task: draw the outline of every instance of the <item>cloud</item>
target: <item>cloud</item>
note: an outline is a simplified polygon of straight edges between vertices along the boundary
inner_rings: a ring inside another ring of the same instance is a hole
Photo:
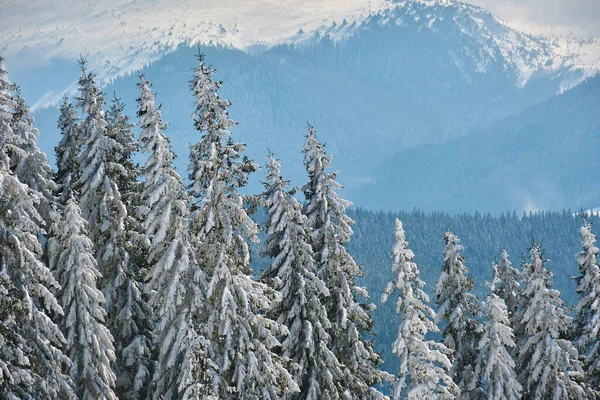
[[[468,0],[466,1],[483,7],[509,22],[525,28],[542,26],[565,30],[572,30],[576,33],[600,35],[600,0]]]

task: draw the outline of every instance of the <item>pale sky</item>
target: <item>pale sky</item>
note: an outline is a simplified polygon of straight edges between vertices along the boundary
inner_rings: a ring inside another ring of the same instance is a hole
[[[535,27],[544,26],[548,28],[552,27],[559,33],[567,33],[571,30],[576,34],[587,35],[591,34],[600,35],[600,0],[468,0],[466,1],[487,9],[501,18],[521,29],[527,31]]]

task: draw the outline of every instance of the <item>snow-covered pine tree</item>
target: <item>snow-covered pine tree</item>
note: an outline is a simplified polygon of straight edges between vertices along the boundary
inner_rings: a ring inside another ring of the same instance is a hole
[[[81,142],[79,136],[79,119],[76,111],[71,103],[65,95],[60,110],[60,115],[58,121],[58,128],[61,132],[62,137],[58,145],[55,149],[56,154],[57,166],[56,182],[59,188],[60,196],[60,202],[65,205],[71,190],[74,190],[79,178],[80,168],[79,161],[79,157],[81,150]]]
[[[123,398],[125,392],[128,399],[144,398],[152,378],[154,367],[152,352],[152,309],[147,302],[147,296],[143,283],[148,272],[148,249],[145,242],[144,228],[142,222],[143,217],[136,211],[140,208],[141,197],[140,168],[133,160],[133,155],[140,150],[140,144],[135,138],[132,129],[135,125],[130,122],[130,118],[124,113],[125,105],[115,94],[107,116],[108,128],[108,136],[113,139],[118,145],[108,159],[113,167],[108,170],[111,177],[116,183],[127,212],[125,223],[126,240],[124,246],[129,256],[129,266],[128,273],[131,284],[135,286],[135,297],[140,293],[142,297],[138,299],[140,316],[139,321],[128,337],[123,337],[123,342],[132,341],[124,351],[128,354],[123,354],[124,359],[128,360],[126,366],[135,365],[136,374],[131,374],[118,382],[117,389]],[[137,330],[137,334],[132,333]]]
[[[217,396],[222,399],[239,398],[279,398],[292,390],[296,386],[283,361],[271,351],[280,344],[276,337],[287,333],[287,329],[282,325],[264,316],[261,312],[271,307],[270,290],[265,284],[252,280],[248,240],[256,241],[257,225],[250,217],[246,209],[246,199],[237,191],[246,184],[248,174],[259,168],[246,157],[240,158],[245,145],[233,142],[229,129],[237,123],[228,117],[229,102],[219,97],[217,92],[222,82],[212,80],[214,69],[204,63],[204,57],[200,53],[191,88],[196,98],[195,127],[202,135],[202,139],[190,149],[190,167],[191,193],[197,201],[192,216],[192,232],[197,250],[196,260],[207,276],[205,299],[205,310],[201,318],[209,344],[206,355],[216,367],[210,370],[212,385]]]
[[[384,304],[390,295],[398,293],[398,299],[396,303],[396,312],[401,316],[396,338],[392,345],[393,352],[400,358],[400,370],[394,386],[393,399],[397,400],[404,398],[411,400],[432,399],[455,399],[459,390],[449,374],[452,365],[449,356],[451,352],[444,344],[424,339],[429,332],[439,332],[438,328],[433,321],[435,317],[435,313],[429,305],[429,297],[423,290],[425,283],[419,277],[420,272],[417,264],[413,262],[414,254],[409,248],[406,240],[402,222],[396,219],[395,242],[392,251],[393,264],[391,270],[396,274],[393,280],[387,284],[381,300]]]
[[[25,100],[21,97],[17,88],[16,104],[12,117],[12,129],[16,138],[8,148],[8,152],[11,159],[11,169],[17,178],[23,183],[27,185],[34,191],[42,194],[36,207],[43,220],[42,227],[47,231],[59,218],[56,208],[56,200],[54,196],[57,187],[53,179],[54,174],[45,154],[37,146],[38,129],[34,127],[35,121]]]
[[[504,302],[507,309],[509,319],[513,325],[514,324],[519,305],[520,288],[519,279],[519,272],[517,269],[513,268],[506,250],[503,250],[500,261],[492,265],[495,272],[494,294],[500,297]]]
[[[89,222],[89,235],[94,244],[95,255],[101,273],[100,286],[105,297],[105,308],[108,314],[107,325],[114,336],[117,360],[114,370],[117,376],[116,392],[119,398],[136,399],[145,397],[144,393],[149,382],[151,373],[150,346],[151,342],[149,328],[151,310],[142,296],[142,289],[136,278],[139,274],[128,250],[130,237],[127,208],[117,183],[118,176],[123,172],[123,166],[118,163],[118,154],[123,151],[123,146],[110,136],[106,117],[102,108],[104,101],[102,93],[95,81],[95,75],[87,72],[84,61],[82,61],[82,75],[79,81],[80,91],[78,106],[82,108],[84,119],[81,124],[81,139],[84,147],[80,157],[81,173],[79,182],[81,193],[80,205],[83,217]]]
[[[370,386],[380,382],[388,376],[377,368],[382,361],[379,355],[373,350],[371,342],[364,338],[363,334],[372,328],[373,321],[368,312],[375,306],[371,304],[360,304],[356,298],[357,294],[368,301],[368,293],[366,289],[355,285],[355,280],[363,275],[361,270],[345,247],[353,233],[351,227],[354,221],[347,215],[346,209],[352,204],[348,201],[340,198],[336,191],[342,187],[336,180],[337,172],[328,172],[332,157],[325,152],[324,147],[318,140],[314,128],[308,124],[307,139],[303,148],[304,162],[310,179],[303,188],[307,203],[303,211],[307,217],[306,228],[310,233],[310,243],[312,247],[320,278],[324,281],[330,293],[330,297],[323,299],[331,325],[329,332],[332,337],[332,349],[337,358],[348,369],[348,381],[345,386],[352,397],[359,398],[381,398],[382,394]]]
[[[135,139],[132,129],[135,125],[130,122],[130,118],[124,114],[125,104],[115,95],[107,115],[108,130],[107,135],[114,140],[118,145],[111,156],[113,162],[122,167],[118,172],[114,173],[114,178],[121,193],[124,202],[129,210],[133,209],[139,202],[139,189],[140,185],[138,181],[139,173],[139,167],[133,162],[132,157],[139,149],[140,145]]]
[[[70,373],[78,398],[91,400],[96,399],[117,400],[113,390],[117,378],[111,368],[111,364],[116,360],[113,344],[113,338],[108,329],[104,324],[106,314],[102,306],[104,298],[101,291],[97,289],[96,282],[100,276],[93,253],[93,244],[86,234],[86,221],[81,217],[79,208],[73,196],[68,196],[63,212],[63,218],[53,239],[55,242],[54,251],[50,256],[50,263],[62,287],[61,294],[61,304],[65,312],[61,322],[61,327],[67,339],[66,348],[71,361]]]
[[[10,168],[13,159],[9,156],[10,146],[19,144],[20,136],[13,131],[13,111],[17,106],[12,93],[14,86],[9,82],[0,57],[0,322],[0,397],[6,399],[30,399],[51,400],[59,398],[75,399],[70,379],[64,372],[70,361],[61,350],[65,342],[64,336],[49,316],[62,314],[62,309],[51,291],[60,287],[49,270],[41,261],[42,249],[39,240],[41,218],[34,205],[44,196],[18,180]]]
[[[580,229],[583,249],[577,254],[577,258],[580,274],[576,279],[578,285],[577,289],[580,299],[576,307],[576,315],[573,333],[574,343],[582,354],[586,357],[585,370],[588,377],[588,383],[590,387],[600,388],[600,380],[600,269],[597,258],[599,250],[596,246],[596,237],[589,222],[585,222]]]
[[[202,328],[198,322],[203,311],[202,304],[204,293],[204,277],[196,262],[189,232],[189,206],[190,198],[180,177],[173,166],[174,155],[167,136],[162,132],[166,125],[161,121],[162,113],[155,103],[155,96],[151,91],[151,83],[141,75],[137,85],[141,92],[138,102],[139,125],[142,130],[140,137],[142,152],[148,154],[148,159],[142,170],[143,182],[139,214],[145,216],[143,226],[149,249],[148,258],[150,269],[146,288],[150,296],[149,303],[154,311],[153,318],[156,322],[153,333],[158,355],[158,360],[149,397],[156,399],[187,399],[207,394],[199,378],[193,375],[201,370],[198,357],[203,355],[205,344]]]
[[[270,266],[264,271],[262,278],[281,295],[267,315],[288,327],[289,335],[282,340],[281,354],[290,359],[296,364],[292,371],[295,381],[299,387],[299,392],[285,398],[293,399],[333,399],[344,398],[344,385],[346,372],[330,349],[331,338],[327,331],[330,327],[326,309],[320,300],[329,297],[329,292],[324,283],[316,274],[316,268],[308,238],[303,226],[306,218],[302,213],[302,205],[293,197],[295,190],[288,191],[288,182],[282,180],[279,162],[270,154],[267,165],[268,170],[265,185],[265,205],[267,209],[267,235],[263,255],[270,257],[272,261]]]
[[[531,262],[523,264],[524,287],[522,292],[523,300],[523,307],[520,314],[520,331],[524,334],[519,339],[517,350],[519,369],[519,380],[523,388],[523,399],[553,399],[557,400],[580,399],[595,399],[584,383],[586,378],[577,351],[570,341],[563,338],[572,319],[565,314],[559,292],[551,288],[552,273],[546,268],[541,249],[537,242],[533,241],[530,250]]]
[[[111,220],[120,221],[124,220],[126,212],[125,208],[122,204],[116,183],[110,180],[107,174],[107,159],[109,154],[115,153],[118,146],[115,140],[110,138],[107,131],[108,125],[105,114],[102,108],[105,104],[103,95],[95,80],[95,75],[86,71],[85,60],[81,60],[82,74],[79,80],[80,90],[77,106],[81,108],[84,119],[80,125],[80,138],[83,149],[79,160],[81,172],[79,178],[80,193],[81,199],[79,204],[82,211],[82,216],[89,222],[89,235],[96,249],[106,246],[101,241],[102,236],[111,224]],[[124,228],[122,223],[116,225],[121,232]],[[112,200],[116,203],[113,211],[110,206]],[[117,269],[122,270],[123,262],[119,262]],[[112,296],[108,296],[106,303],[110,304]],[[103,264],[99,263],[101,273],[103,273]],[[106,276],[103,281],[110,278]]]
[[[140,145],[135,139],[132,129],[134,125],[124,113],[125,106],[116,94],[107,116],[108,128],[108,136],[113,139],[119,145],[109,159],[116,168],[111,168],[110,174],[116,183],[127,211],[127,215],[125,227],[127,234],[126,248],[129,254],[131,263],[134,267],[131,272],[135,274],[135,279],[141,282],[148,271],[146,246],[144,244],[144,239],[142,223],[142,218],[137,211],[140,207],[140,200],[141,185],[139,181],[140,175],[140,168],[132,159],[133,155],[139,151]]]
[[[501,276],[503,270],[494,264],[494,277],[492,282],[489,286],[491,293],[487,296],[485,307],[487,319],[483,325],[483,335],[479,343],[479,351],[476,369],[476,373],[480,378],[487,392],[486,399],[491,400],[520,400],[522,389],[515,371],[515,362],[511,354],[515,346],[513,331],[510,325],[509,315],[505,301],[497,293],[497,284],[506,283],[502,281]],[[506,267],[508,259],[504,250],[501,263]]]
[[[467,271],[461,251],[465,248],[459,244],[460,240],[452,231],[448,230],[444,235],[445,249],[443,254],[444,262],[441,275],[435,287],[436,299],[438,305],[437,318],[446,320],[447,324],[442,333],[443,341],[449,349],[453,351],[454,357],[452,371],[454,381],[458,384],[461,392],[458,399],[480,399],[483,394],[473,368],[476,364],[477,356],[476,346],[479,341],[478,325],[475,319],[480,310],[475,296],[470,292],[473,288],[473,283],[467,275]]]

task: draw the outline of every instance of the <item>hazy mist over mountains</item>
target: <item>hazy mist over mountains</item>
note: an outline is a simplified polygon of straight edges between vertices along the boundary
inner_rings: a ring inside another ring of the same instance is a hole
[[[599,82],[592,77],[600,64],[584,64],[576,53],[561,57],[552,41],[521,34],[481,8],[457,2],[435,3],[412,2],[395,4],[358,22],[333,22],[314,31],[299,31],[285,44],[250,52],[211,44],[201,47],[217,70],[217,77],[225,81],[222,92],[232,103],[232,116],[240,122],[234,133],[249,145],[248,155],[261,162],[270,149],[284,161],[283,167],[295,185],[304,181],[300,150],[306,122],[313,124],[328,145],[345,191],[355,204],[371,209],[425,209],[451,212],[555,209],[596,207],[600,188],[589,176],[598,169],[597,151],[581,158],[582,145],[594,149],[600,127],[594,107],[599,97]],[[140,70],[154,82],[177,154],[177,169],[185,176],[188,146],[194,138],[189,116],[193,110],[189,87],[189,70],[194,66],[196,48],[183,45]],[[22,69],[11,75],[28,98],[49,100],[60,92],[42,93],[48,86],[67,87],[78,74],[76,60],[49,65],[38,77]],[[51,155],[57,132],[55,125],[57,110],[51,107],[36,112],[42,148]],[[136,71],[107,85],[108,99],[115,93],[129,105],[134,104]],[[599,47],[597,42],[581,41],[580,49]],[[259,190],[260,176],[255,176],[249,190]]]

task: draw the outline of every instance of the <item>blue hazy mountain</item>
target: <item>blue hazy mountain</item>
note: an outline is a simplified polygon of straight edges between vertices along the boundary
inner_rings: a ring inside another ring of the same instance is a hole
[[[597,205],[600,198],[600,183],[596,177],[600,168],[600,114],[597,109],[600,102],[600,76],[590,79],[571,90],[486,127],[473,130],[470,134],[443,144],[421,146],[400,151],[383,161],[370,173],[376,180],[365,190],[350,191],[349,196],[361,205],[373,196],[380,200],[379,206],[386,209],[410,209],[417,207],[428,210],[442,209],[453,212],[476,210],[498,213],[509,209],[558,210],[571,207],[588,209]]]
[[[372,209],[413,207],[449,211],[524,209],[536,204],[520,194],[542,184],[533,179],[531,188],[524,188],[526,171],[546,167],[538,155],[531,157],[526,165],[516,160],[509,166],[485,157],[481,147],[493,139],[501,144],[504,152],[515,156],[550,137],[533,122],[537,117],[543,123],[547,118],[535,112],[556,103],[555,109],[565,111],[553,114],[553,127],[583,126],[590,135],[598,114],[591,111],[592,105],[578,109],[576,114],[562,110],[561,102],[586,102],[577,95],[594,82],[585,83],[579,91],[568,90],[562,97],[554,95],[567,83],[577,78],[578,71],[552,66],[552,59],[543,45],[505,26],[484,10],[461,3],[429,5],[410,1],[389,11],[373,15],[360,24],[334,24],[316,34],[299,33],[293,42],[253,54],[226,47],[204,46],[202,50],[217,69],[217,78],[224,81],[220,94],[232,102],[231,115],[241,123],[234,130],[237,139],[248,144],[247,153],[260,164],[270,149],[283,161],[283,173],[296,185],[305,181],[301,150],[307,121],[314,125],[331,154],[335,155],[334,165],[340,172],[339,179],[346,187],[344,194],[358,205]],[[193,71],[196,49],[182,46],[141,71],[153,82],[169,126],[167,131],[178,155],[177,166],[184,177],[187,164],[188,145],[200,139],[192,126],[193,99],[188,87]],[[556,152],[545,155],[544,160],[561,160],[560,174],[570,177],[590,166],[590,158],[585,159],[572,146],[581,146],[581,141],[572,140],[545,144],[544,149]],[[137,75],[130,75],[116,80],[106,87],[107,100],[113,97],[113,92],[127,104],[129,114],[134,117]],[[58,139],[56,132],[56,109],[47,109],[36,112],[43,150],[51,152]],[[567,201],[585,198],[573,196],[547,203],[548,207],[580,206]],[[571,192],[571,179],[557,180],[557,192]],[[260,172],[252,180],[249,191],[260,191]],[[450,166],[460,164],[460,171],[455,173]],[[584,132],[572,132],[568,135],[580,137]],[[587,193],[587,186],[579,186],[580,191]]]

